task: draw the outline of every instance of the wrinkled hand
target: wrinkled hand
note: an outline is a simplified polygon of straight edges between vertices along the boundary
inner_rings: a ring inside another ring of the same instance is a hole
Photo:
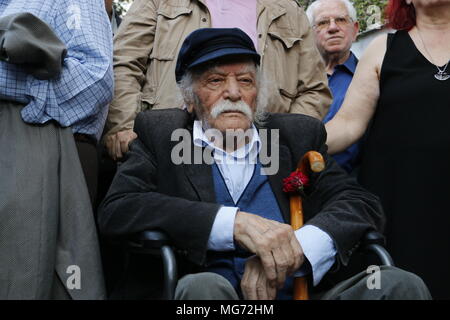
[[[253,256],[246,261],[244,274],[240,284],[244,299],[249,300],[274,300],[277,292],[277,287],[271,286],[266,276],[263,266],[259,257]]]
[[[266,276],[270,286],[275,287],[282,288],[285,282],[286,276],[290,275],[298,269],[303,264],[304,260],[303,251],[294,233],[294,231],[290,225],[284,224],[245,212],[239,211],[236,215],[234,227],[234,239],[242,246],[259,257]]]
[[[105,140],[106,147],[108,151],[109,156],[115,161],[122,158],[124,154],[128,152],[129,148],[129,143],[133,141],[133,140],[137,138],[137,134],[131,129],[128,130],[120,131],[114,134],[107,136]]]

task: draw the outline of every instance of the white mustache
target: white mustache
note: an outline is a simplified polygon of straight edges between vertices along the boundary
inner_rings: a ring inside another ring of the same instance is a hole
[[[253,113],[249,105],[244,102],[245,101],[232,102],[229,100],[221,100],[214,105],[210,113],[211,117],[215,119],[221,114],[224,112],[228,112],[235,111],[240,112],[246,115],[249,120],[253,120]]]

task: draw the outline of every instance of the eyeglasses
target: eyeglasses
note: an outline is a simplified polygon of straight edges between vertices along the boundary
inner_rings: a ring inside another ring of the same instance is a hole
[[[331,23],[332,19],[338,27],[342,27],[346,26],[353,21],[352,20],[349,16],[341,16],[339,17],[334,18],[332,17],[324,18],[316,22],[313,26],[313,28],[318,30],[320,31],[324,29],[328,29]]]

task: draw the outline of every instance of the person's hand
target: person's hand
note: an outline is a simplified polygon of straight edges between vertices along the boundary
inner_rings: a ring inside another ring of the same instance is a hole
[[[267,279],[272,287],[282,288],[285,282],[286,276],[290,275],[294,272],[303,264],[304,259],[303,251],[295,235],[294,231],[290,225],[284,224],[245,212],[239,211],[236,215],[234,227],[234,238],[238,244],[259,257]]]
[[[259,257],[253,256],[246,261],[244,274],[240,284],[244,299],[249,300],[272,300],[276,298],[277,288],[271,285],[266,276],[263,266]]]
[[[105,144],[108,151],[109,156],[115,161],[122,158],[124,154],[128,152],[129,148],[129,143],[137,138],[137,134],[131,129],[123,130],[111,135],[108,135],[105,140]]]

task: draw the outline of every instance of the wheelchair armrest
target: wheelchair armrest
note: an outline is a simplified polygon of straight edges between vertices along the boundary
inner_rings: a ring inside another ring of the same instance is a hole
[[[363,242],[365,245],[374,244],[378,244],[384,246],[385,244],[385,238],[382,234],[377,231],[370,231],[366,233],[364,237]]]
[[[363,249],[367,251],[375,253],[380,260],[382,265],[395,266],[392,258],[388,252],[384,247],[385,243],[385,239],[383,235],[376,231],[369,231],[364,237],[362,245]]]
[[[151,253],[158,252],[162,247],[170,245],[170,241],[168,236],[164,232],[160,231],[152,230],[146,230],[139,233],[130,239],[129,240],[128,245],[136,252],[147,253]]]
[[[128,248],[132,253],[156,255],[161,255],[163,264],[164,280],[164,290],[162,298],[166,300],[170,300],[174,298],[175,290],[178,279],[177,270],[177,263],[173,248],[170,245],[170,239],[163,231],[147,230],[141,232],[128,240]]]

